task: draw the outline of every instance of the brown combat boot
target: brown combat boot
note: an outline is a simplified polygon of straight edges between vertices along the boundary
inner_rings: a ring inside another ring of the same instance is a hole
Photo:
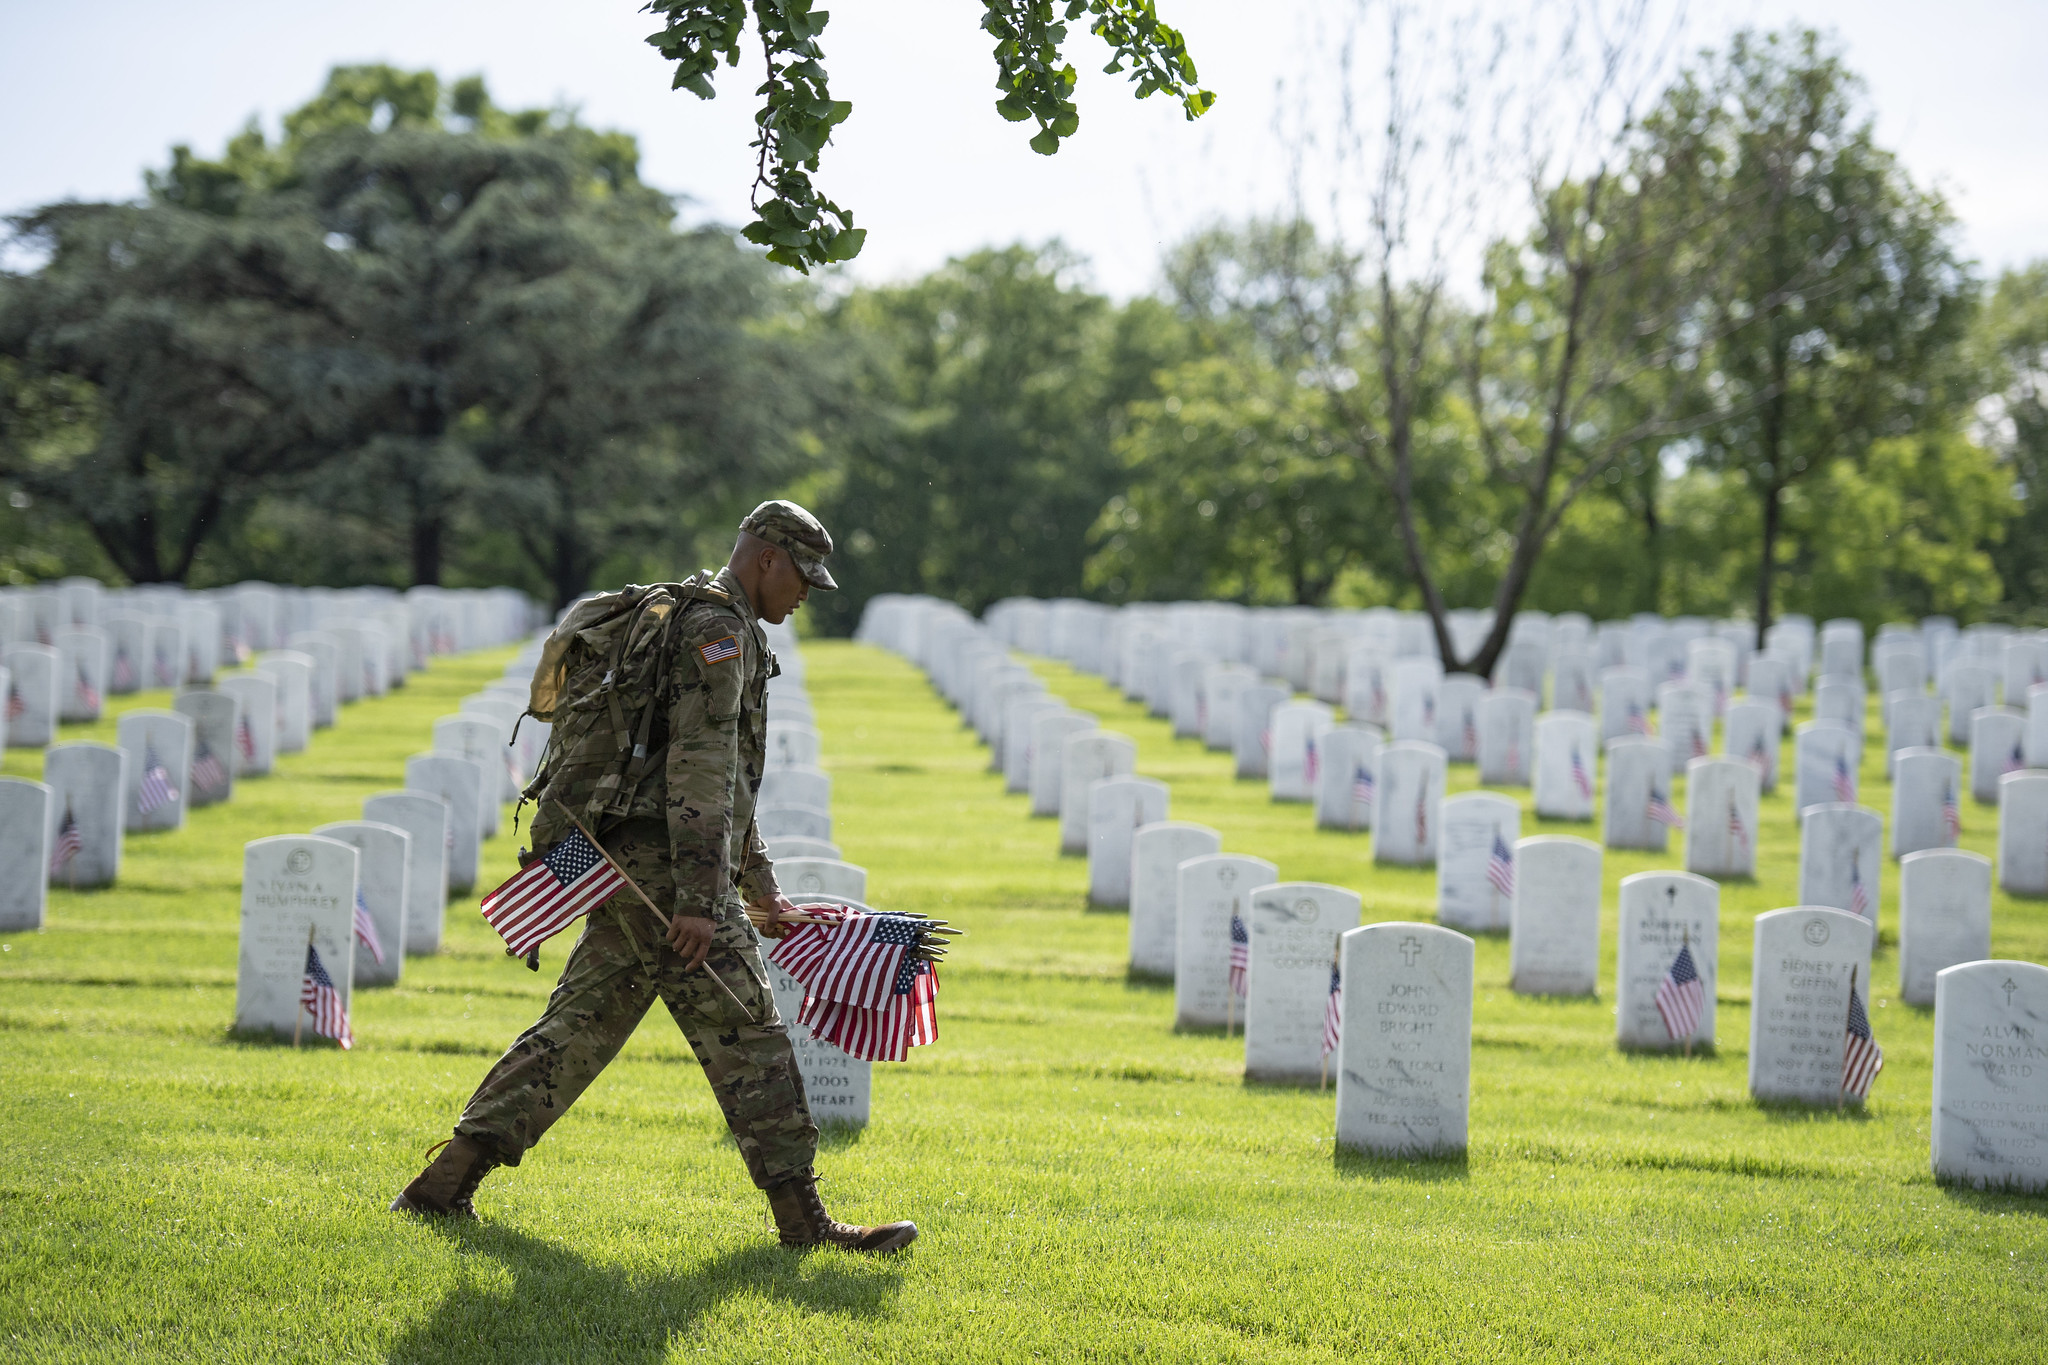
[[[902,1250],[918,1236],[915,1224],[907,1220],[870,1228],[846,1224],[833,1220],[822,1204],[813,1176],[796,1176],[768,1190],[767,1194],[783,1246],[797,1248],[830,1245],[869,1254],[887,1254]]]
[[[472,1197],[484,1177],[502,1162],[479,1142],[459,1135],[428,1149],[429,1165],[397,1195],[389,1209],[431,1216],[476,1220]]]

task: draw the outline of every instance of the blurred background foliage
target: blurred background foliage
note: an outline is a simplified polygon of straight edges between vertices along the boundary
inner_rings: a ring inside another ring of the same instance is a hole
[[[1007,594],[1418,607],[1387,492],[1364,472],[1334,395],[1375,392],[1370,308],[1336,309],[1357,264],[1302,221],[1222,223],[1166,251],[1156,294],[1118,302],[1091,288],[1086,264],[1055,243],[988,248],[906,282],[864,286],[782,272],[728,227],[681,227],[676,199],[639,181],[635,139],[557,109],[501,110],[481,82],[370,66],[338,68],[272,141],[253,123],[211,158],[179,145],[131,204],[49,204],[11,220],[20,270],[0,276],[0,582],[88,573],[109,581],[512,584],[560,604],[594,587],[677,576],[723,559],[737,516],[768,495],[804,500],[834,531],[841,591],[813,599],[811,628],[844,633],[875,591],[928,591],[977,609]],[[1985,282],[1958,256],[1951,215],[1874,141],[1851,74],[1809,34],[1703,55],[1644,128],[1689,167],[1709,145],[1725,163],[1715,184],[1661,185],[1667,196],[1754,193],[1766,205],[1725,248],[1736,285],[1699,305],[1702,341],[1687,364],[1645,376],[1688,414],[1682,431],[1633,448],[1577,494],[1542,550],[1521,605],[1549,610],[1750,615],[1758,608],[1877,620],[1925,615],[2048,621],[2048,261]],[[1430,571],[1452,606],[1486,605],[1499,581],[1523,495],[1491,474],[1454,347],[1422,357],[1413,492]],[[1496,268],[1454,323],[1496,348],[1539,344],[1545,285]],[[1821,229],[1849,243],[1826,296],[1788,297],[1770,282]],[[1795,167],[1745,190],[1749,167]],[[1630,346],[1623,328],[1588,345]]]

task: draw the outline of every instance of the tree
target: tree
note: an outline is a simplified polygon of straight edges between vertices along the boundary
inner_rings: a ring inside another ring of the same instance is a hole
[[[1971,338],[1971,372],[1980,377],[1978,415],[1984,438],[2013,475],[2014,519],[2008,535],[1991,553],[2015,613],[2037,620],[2048,605],[2048,260],[2003,273],[1978,319]]]
[[[818,192],[811,179],[834,129],[852,113],[851,102],[832,99],[819,40],[830,17],[807,0],[753,0],[752,20],[766,62],[756,126],[757,170],[751,200],[757,218],[743,230],[748,240],[769,248],[768,259],[806,273],[811,266],[854,259],[864,244],[865,229],[855,228],[852,214]],[[1159,21],[1153,0],[983,0],[982,28],[995,38],[999,115],[1013,122],[1035,121],[1032,149],[1048,156],[1078,130],[1078,111],[1071,98],[1077,75],[1061,54],[1071,23],[1091,15],[1090,31],[1111,47],[1110,73],[1128,68],[1139,99],[1162,91],[1179,99],[1190,121],[1208,110],[1215,96],[1197,87],[1197,71],[1180,32]],[[651,0],[646,9],[665,18],[664,28],[646,40],[676,65],[672,86],[710,100],[718,61],[735,68],[749,17],[747,0]]]
[[[1669,141],[1694,149],[1687,162],[1699,199],[1721,202],[1746,225],[1717,246],[1725,265],[1723,286],[1710,295],[1716,336],[1692,395],[1708,421],[1701,430],[1703,463],[1741,475],[1759,501],[1759,535],[1753,606],[1759,645],[1773,619],[1787,492],[1843,454],[1858,459],[1883,437],[1906,434],[1931,420],[1938,428],[1960,394],[1943,372],[1968,321],[1975,290],[1953,247],[1951,215],[1938,196],[1916,190],[1858,112],[1856,81],[1811,30],[1783,34],[1738,34],[1726,53],[1680,81],[1668,97]]]

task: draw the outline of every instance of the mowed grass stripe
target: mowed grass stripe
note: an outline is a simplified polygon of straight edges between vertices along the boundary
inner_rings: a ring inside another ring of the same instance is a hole
[[[426,747],[432,720],[501,669],[504,653],[444,662],[393,697],[357,704],[312,749],[175,835],[130,839],[128,870],[150,892],[57,893],[46,933],[8,936],[0,962],[0,1153],[0,1355],[27,1360],[944,1360],[2035,1359],[2048,1291],[2047,1202],[1942,1189],[1925,1173],[1930,1019],[1897,1003],[1894,940],[1879,955],[1875,1021],[1890,1060],[1866,1116],[1758,1109],[1744,1090],[1749,915],[1788,902],[1798,848],[1784,796],[1765,807],[1765,879],[1724,893],[1719,1054],[1686,1060],[1619,1055],[1611,1046],[1612,906],[1598,1001],[1530,1001],[1506,991],[1504,939],[1480,941],[1472,1151],[1465,1163],[1377,1163],[1332,1153],[1330,1095],[1242,1084],[1240,1040],[1172,1032],[1170,986],[1125,978],[1127,919],[1083,910],[1085,867],[986,770],[987,754],[909,665],[867,647],[814,641],[805,650],[845,855],[868,867],[877,904],[940,914],[971,930],[943,975],[940,1043],[877,1073],[875,1125],[829,1138],[821,1160],[829,1202],[851,1218],[916,1217],[925,1233],[910,1255],[881,1265],[775,1249],[694,1062],[660,1011],[521,1167],[491,1177],[473,1230],[416,1225],[382,1210],[499,1051],[538,1011],[568,945],[549,943],[538,977],[502,957],[469,898],[450,906],[448,952],[408,963],[403,987],[359,994],[355,1054],[230,1040],[241,842],[352,815],[366,792],[401,784],[403,757]],[[1047,666],[1056,690],[1140,741],[1140,771],[1171,782],[1175,815],[1217,825],[1228,847],[1274,858],[1284,873],[1360,888],[1370,918],[1430,918],[1433,876],[1372,869],[1367,837],[1316,834],[1306,807],[1279,805],[1098,683]],[[2048,941],[2041,908],[1998,899],[1995,950],[2040,960]],[[509,825],[486,851],[486,886],[513,869]],[[1995,813],[1970,809],[1965,843],[1988,850]],[[1609,853],[1609,887],[1623,873],[1675,861]],[[14,752],[6,771],[35,775],[40,756]],[[1895,869],[1886,868],[1884,921],[1895,921]]]

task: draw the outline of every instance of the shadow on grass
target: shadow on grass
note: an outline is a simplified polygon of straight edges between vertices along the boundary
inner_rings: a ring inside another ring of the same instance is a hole
[[[1175,985],[1173,978],[1127,967],[1124,980],[1125,990],[1155,995],[1172,994]],[[1220,1034],[1222,1030],[1220,1026],[1215,1030]]]
[[[901,1272],[836,1251],[801,1253],[768,1242],[715,1256],[679,1272],[658,1273],[594,1264],[559,1244],[507,1228],[464,1224],[436,1228],[474,1267],[428,1318],[394,1342],[387,1359],[401,1363],[464,1360],[660,1361],[669,1357],[671,1342],[733,1295],[762,1296],[816,1313],[872,1318],[892,1312]]]
[[[1848,1102],[1840,1106],[1807,1104],[1799,1101],[1754,1099],[1750,1102],[1769,1122],[1779,1125],[1835,1123],[1868,1123],[1873,1117],[1864,1105]]]
[[[2048,1190],[2028,1192],[2014,1186],[1987,1186],[1982,1188],[1948,1179],[1937,1178],[1937,1186],[1948,1201],[1987,1215],[2015,1214],[2048,1219]]]
[[[1333,1166],[1339,1178],[1416,1183],[1438,1183],[1469,1180],[1469,1157],[1467,1152],[1421,1154],[1402,1157],[1378,1155],[1339,1146],[1334,1149]]]

